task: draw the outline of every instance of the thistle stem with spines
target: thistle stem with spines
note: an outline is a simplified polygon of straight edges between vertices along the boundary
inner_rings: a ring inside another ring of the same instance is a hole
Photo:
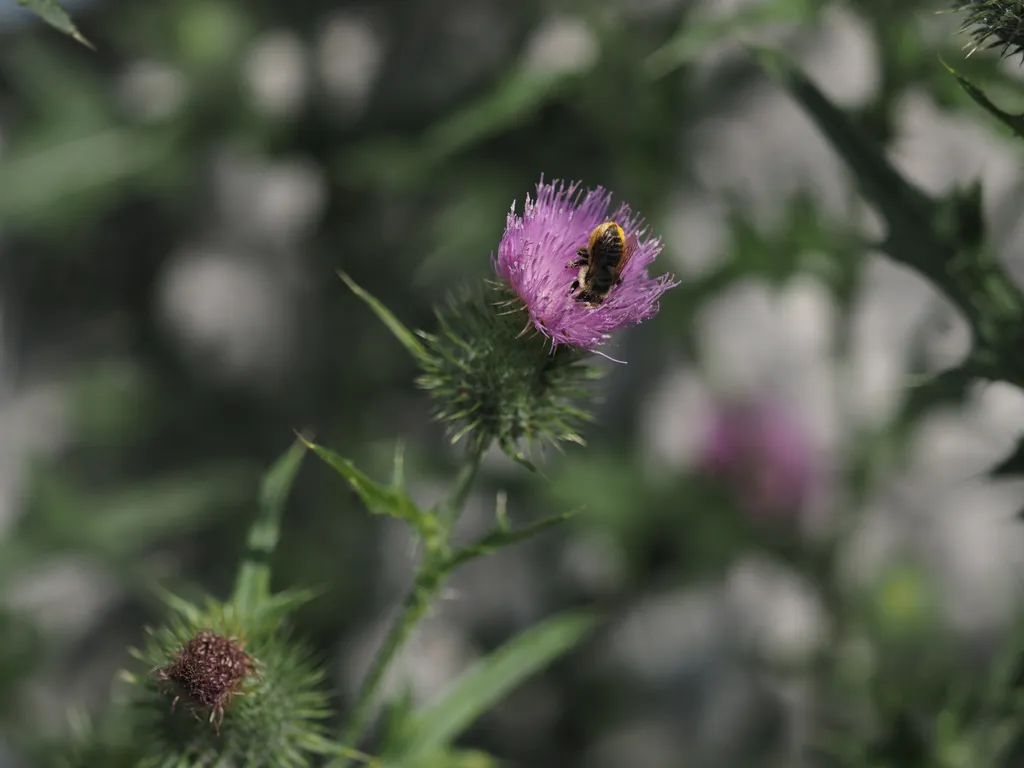
[[[442,526],[440,551],[428,549],[417,569],[413,584],[383,643],[377,652],[360,688],[351,717],[343,732],[342,743],[355,748],[361,739],[389,666],[402,649],[433,603],[451,569],[448,558],[451,533],[465,504],[470,488],[478,473],[487,446],[479,446],[471,452],[445,499],[436,510]],[[335,763],[334,768],[347,768],[351,761],[343,757]]]

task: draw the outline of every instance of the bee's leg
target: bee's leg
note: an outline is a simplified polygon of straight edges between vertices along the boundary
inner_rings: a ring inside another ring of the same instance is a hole
[[[589,261],[589,251],[584,247],[582,247],[577,250],[576,255],[578,257],[569,263],[569,267],[578,268],[586,265]]]
[[[579,287],[579,281],[578,279],[573,281],[570,288],[570,295],[576,291]]]

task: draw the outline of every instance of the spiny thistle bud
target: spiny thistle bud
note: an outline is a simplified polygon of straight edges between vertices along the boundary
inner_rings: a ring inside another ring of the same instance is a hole
[[[973,39],[971,53],[982,48],[1001,48],[1000,55],[1004,57],[1016,54],[1024,54],[1024,3],[1019,0],[958,0],[954,5],[954,10],[958,12],[966,11],[966,16],[962,26],[963,30],[969,32]]]
[[[172,711],[179,700],[184,697],[189,708],[195,711],[208,711],[210,721],[218,732],[224,716],[224,707],[240,689],[241,684],[256,672],[255,660],[243,648],[237,639],[220,636],[208,631],[202,631],[178,649],[176,657],[168,667],[157,670],[158,680],[172,684],[175,695],[171,705]]]
[[[550,348],[532,328],[526,311],[510,307],[517,299],[506,287],[494,286],[477,292],[465,291],[452,297],[436,312],[440,329],[434,334],[421,333],[427,353],[421,361],[422,374],[417,382],[438,401],[435,417],[450,424],[453,443],[468,435],[474,450],[484,450],[493,440],[511,457],[526,461],[519,447],[520,441],[543,440],[556,445],[561,441],[584,443],[578,429],[592,417],[577,405],[578,400],[588,394],[587,382],[599,377],[599,370],[586,362],[585,351],[568,347]]]
[[[140,764],[145,768],[176,768],[180,766],[243,765],[255,768],[303,768],[314,763],[314,757],[331,751],[321,721],[328,715],[327,694],[322,688],[323,674],[312,661],[309,652],[280,629],[281,610],[267,610],[255,615],[242,614],[231,604],[210,603],[201,609],[174,598],[171,606],[178,612],[169,625],[156,631],[149,630],[150,638],[145,650],[132,652],[151,669],[145,676],[125,675],[135,686],[133,701],[134,719],[147,744],[147,758]]]

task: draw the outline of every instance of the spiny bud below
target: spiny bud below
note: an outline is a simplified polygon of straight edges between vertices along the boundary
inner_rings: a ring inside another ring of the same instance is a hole
[[[332,749],[323,724],[330,713],[323,671],[313,660],[307,648],[283,628],[281,612],[241,613],[235,606],[212,601],[201,607],[175,600],[171,620],[160,629],[148,630],[150,637],[144,649],[132,652],[151,671],[144,675],[125,675],[133,685],[130,698],[135,741],[146,744],[147,757],[137,768],[197,768],[201,766],[234,765],[252,768],[309,768]]]
[[[256,673],[255,660],[243,648],[237,639],[220,636],[208,631],[202,631],[184,645],[180,646],[174,661],[167,667],[157,671],[158,679],[173,686],[175,696],[171,706],[173,710],[178,701],[184,697],[192,712],[208,711],[210,721],[218,732],[224,715],[224,707],[239,690],[244,680]]]

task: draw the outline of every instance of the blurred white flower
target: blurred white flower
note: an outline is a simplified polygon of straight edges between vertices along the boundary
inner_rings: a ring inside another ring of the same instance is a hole
[[[337,110],[347,119],[353,120],[361,115],[377,78],[383,59],[383,45],[379,35],[367,18],[343,14],[336,14],[328,20],[322,29],[317,44],[317,60],[320,77]]]
[[[118,95],[127,110],[138,119],[146,122],[164,120],[176,114],[184,105],[187,92],[187,83],[180,71],[168,65],[152,60],[142,60],[130,64],[125,72],[119,79],[117,86]]]
[[[299,158],[270,162],[263,158],[228,151],[219,156],[214,165],[215,194],[225,219],[224,226],[234,235],[255,247],[270,244],[285,248],[301,240],[317,223],[327,203],[327,184],[321,168],[312,161]]]
[[[257,108],[273,116],[282,117],[294,114],[302,107],[308,90],[307,53],[302,40],[293,33],[286,31],[275,31],[259,39],[251,48],[245,61],[245,73],[251,96]]]
[[[593,32],[585,21],[580,18],[557,16],[543,22],[528,41],[521,65],[527,70],[551,74],[561,74],[584,71],[590,67],[596,59],[599,51],[598,43]]]
[[[158,307],[164,321],[198,374],[256,390],[277,384],[291,359],[291,348],[297,331],[293,296],[269,265],[235,254],[202,249],[185,251],[169,259],[159,282]]]

